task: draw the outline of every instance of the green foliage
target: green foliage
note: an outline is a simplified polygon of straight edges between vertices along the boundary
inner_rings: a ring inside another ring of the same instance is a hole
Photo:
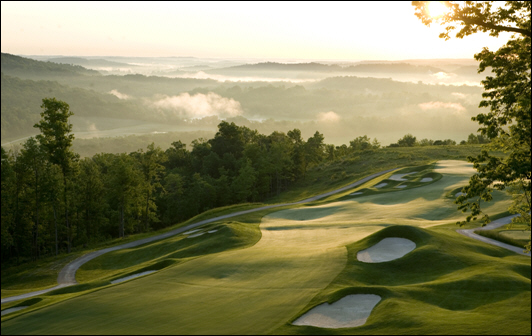
[[[416,137],[409,133],[410,134],[407,134],[402,138],[397,141],[397,145],[400,147],[411,147],[415,145],[416,143]]]
[[[520,214],[522,218],[527,220],[530,230],[530,212],[531,202],[530,198],[531,182],[531,56],[531,10],[532,6],[530,1],[512,1],[496,7],[492,1],[458,3],[447,2],[450,12],[436,20],[446,27],[440,37],[450,39],[449,33],[458,25],[462,27],[455,37],[460,38],[479,32],[488,32],[492,36],[498,36],[502,32],[510,32],[514,33],[504,46],[493,52],[486,48],[474,56],[479,62],[479,73],[489,68],[494,75],[489,75],[482,82],[484,89],[479,107],[487,107],[491,110],[486,113],[481,113],[471,119],[478,122],[481,135],[488,138],[495,146],[508,152],[508,156],[503,159],[494,157],[484,150],[479,156],[469,158],[478,172],[472,177],[468,186],[463,189],[467,195],[458,197],[456,201],[462,211],[472,211],[465,220],[457,224],[463,224],[483,214],[480,201],[490,201],[493,188],[501,190],[511,186],[515,190],[520,189],[521,197],[516,197],[512,210]],[[416,9],[416,15],[428,26],[433,20],[426,11],[426,1],[412,1]],[[484,222],[489,222],[489,216],[483,215]],[[468,200],[476,196],[476,201]]]

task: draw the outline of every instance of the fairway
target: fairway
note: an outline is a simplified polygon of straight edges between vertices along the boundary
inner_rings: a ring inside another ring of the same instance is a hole
[[[356,194],[357,190],[372,188],[364,185],[347,191],[326,203],[272,212],[262,218],[260,226],[261,239],[249,247],[190,257],[184,256],[173,256],[178,262],[159,271],[55,304],[2,322],[2,334],[252,334],[321,332],[313,327],[291,327],[290,323],[328,294],[340,295],[334,290],[323,291],[343,276],[351,261],[348,247],[384,229],[392,229],[397,225],[407,225],[417,230],[430,229],[462,219],[464,215],[457,211],[449,192],[466,184],[473,171],[472,166],[461,161],[439,161],[432,172],[443,175],[438,180],[425,182],[420,176],[405,174],[399,181],[406,183],[411,179],[424,182],[405,190],[391,187],[370,195]],[[100,275],[98,267],[105,259],[162,246],[162,241],[119,252],[115,251],[99,257],[86,264],[82,273],[89,277],[91,270]],[[404,257],[394,261],[361,266],[379,279],[378,272],[403,259],[409,260],[429,249],[428,245],[424,247],[418,246]],[[188,236],[168,238],[168,244],[198,243],[205,239],[214,242],[222,230],[198,235],[190,231]],[[503,193],[495,193],[495,201],[486,208],[487,213],[498,213],[507,209],[510,201]],[[508,258],[519,273],[530,264],[530,257],[512,256]],[[435,229],[434,234],[440,239],[451,241],[460,236],[453,231]],[[383,318],[382,307],[391,307],[389,313],[393,314],[394,309],[390,302],[400,302],[397,297],[387,301],[385,294],[375,309],[380,307],[379,318]],[[394,291],[394,285],[382,287],[378,293],[364,292],[379,295]],[[404,283],[409,274],[396,272],[397,281]],[[519,291],[531,281],[519,276]],[[445,281],[460,282],[453,270]],[[406,296],[407,309],[414,309],[411,298]],[[448,283],[432,283],[443,291]],[[450,253],[443,246],[440,255]],[[168,257],[170,252],[161,252],[161,257]],[[445,264],[441,264],[442,274],[446,274]],[[527,300],[520,295],[518,302],[522,303]],[[371,315],[367,322],[377,323]],[[481,243],[471,243],[477,250]],[[498,251],[493,246],[485,251]],[[431,282],[439,277],[431,274]],[[467,242],[467,238],[459,238],[461,242]],[[415,321],[410,322],[419,328]]]

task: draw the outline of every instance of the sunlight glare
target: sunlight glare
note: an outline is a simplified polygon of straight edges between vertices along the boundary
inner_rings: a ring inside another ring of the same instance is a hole
[[[440,17],[446,14],[449,12],[449,8],[441,1],[430,1],[428,5],[428,10],[431,17],[436,18]]]

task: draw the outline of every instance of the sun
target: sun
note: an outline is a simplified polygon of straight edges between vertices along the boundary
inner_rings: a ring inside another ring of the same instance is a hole
[[[441,1],[430,1],[428,5],[428,11],[430,16],[434,18],[437,18],[442,16],[448,13],[450,9]]]

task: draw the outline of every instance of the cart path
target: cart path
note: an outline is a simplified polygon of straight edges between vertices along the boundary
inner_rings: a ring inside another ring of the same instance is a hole
[[[122,249],[135,247],[141,245],[170,237],[209,223],[241,215],[273,208],[301,204],[315,201],[358,186],[371,180],[377,177],[393,171],[400,168],[394,168],[372,174],[353,183],[335,190],[292,203],[288,203],[271,205],[261,207],[232,213],[204,220],[158,235],[119,245],[92,252],[78,258],[66,265],[60,272],[57,279],[58,285],[47,289],[9,297],[1,299],[1,304],[28,298],[39,295],[61,288],[77,284],[75,277],[76,271],[85,263],[106,253]]]
[[[509,250],[526,256],[531,257],[531,253],[525,253],[523,248],[518,247],[511,245],[479,235],[473,232],[479,230],[490,230],[498,228],[502,226],[510,223],[513,218],[520,215],[512,215],[510,216],[504,217],[493,221],[483,227],[479,227],[471,229],[463,229],[455,230],[459,233],[466,236],[483,242],[501,247]]]

